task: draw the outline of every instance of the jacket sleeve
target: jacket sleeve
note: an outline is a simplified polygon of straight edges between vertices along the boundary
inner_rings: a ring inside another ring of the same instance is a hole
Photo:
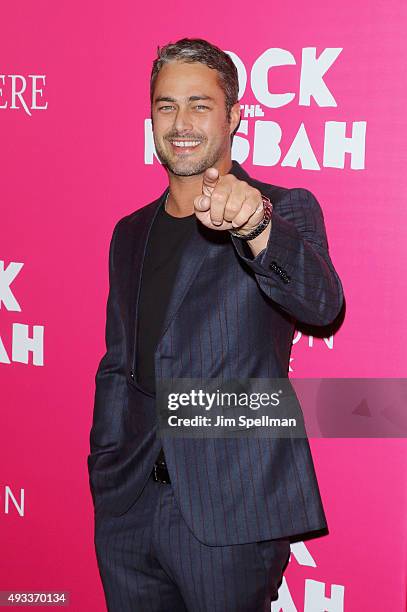
[[[341,282],[330,259],[322,210],[314,195],[305,188],[288,189],[280,199],[273,203],[272,224],[267,245],[256,257],[252,258],[241,240],[237,237],[230,236],[239,256],[253,271],[260,289],[286,312],[296,320],[307,324],[324,326],[330,324],[340,312],[343,301],[343,290]]]
[[[118,232],[119,222],[114,229],[110,244],[109,255],[109,291],[107,303],[105,336],[106,350],[99,364],[95,378],[95,389],[92,427],[90,433],[90,453],[87,458],[88,469],[92,496],[94,503],[96,494],[108,485],[108,466],[112,465],[115,454],[119,451],[122,434],[123,417],[127,407],[128,397],[125,370],[126,351],[124,326],[120,313],[117,290],[117,284],[114,257]]]

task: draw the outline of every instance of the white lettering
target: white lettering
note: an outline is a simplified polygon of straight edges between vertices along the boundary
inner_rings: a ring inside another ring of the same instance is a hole
[[[352,137],[345,137],[346,129],[346,122],[327,121],[325,124],[325,133],[323,165],[326,167],[339,168],[343,169],[345,165],[345,153],[351,153],[351,161],[350,165],[351,169],[364,169],[365,165],[365,149],[366,127],[367,123],[364,121],[354,122],[352,125]]]
[[[12,361],[28,364],[28,353],[32,351],[33,365],[43,365],[43,343],[44,327],[39,325],[32,325],[33,334],[30,338],[28,334],[30,325],[15,323],[13,327]]]
[[[24,263],[10,262],[6,269],[4,266],[4,261],[0,259],[0,310],[2,301],[8,311],[16,311],[21,312],[21,308],[14,295],[10,287],[10,286],[22,268]]]
[[[343,49],[341,48],[326,48],[316,59],[316,47],[310,47],[302,49],[302,60],[300,82],[300,88],[299,105],[310,106],[311,95],[320,107],[336,107],[337,104],[333,96],[323,80],[323,76],[332,65]]]
[[[343,612],[344,608],[344,586],[332,584],[331,587],[331,597],[325,597],[325,590],[326,586],[325,583],[309,579],[305,579],[305,599],[304,612],[315,612],[318,610],[326,612]]]
[[[289,65],[296,65],[295,57],[288,50],[277,48],[272,48],[267,50],[257,59],[253,65],[251,73],[251,88],[257,100],[262,104],[270,108],[277,108],[286,105],[294,99],[296,93],[285,93],[279,94],[270,92],[268,88],[268,71],[273,67]]]

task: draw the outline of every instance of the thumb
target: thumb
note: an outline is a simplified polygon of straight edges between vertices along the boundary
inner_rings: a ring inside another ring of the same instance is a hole
[[[211,197],[213,190],[214,190],[219,179],[219,171],[214,167],[209,167],[204,173],[203,177],[202,194]]]

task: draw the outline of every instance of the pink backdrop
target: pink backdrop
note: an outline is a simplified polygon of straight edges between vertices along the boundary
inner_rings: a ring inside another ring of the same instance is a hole
[[[150,163],[148,81],[156,46],[185,36],[206,38],[239,57],[248,77],[241,104],[257,106],[257,117],[247,117],[247,133],[236,139],[236,152],[246,169],[261,180],[288,187],[301,186],[312,190],[323,207],[331,255],[343,283],[347,304],[346,322],[332,340],[296,336],[291,361],[292,377],[405,377],[407,330],[404,320],[407,278],[405,244],[407,176],[405,146],[407,131],[405,107],[407,6],[402,0],[342,2],[247,3],[239,0],[226,7],[210,0],[204,4],[148,2],[142,10],[135,2],[22,1],[1,8],[0,65],[1,183],[0,264],[0,374],[1,378],[0,513],[1,553],[0,590],[70,590],[72,611],[105,610],[93,546],[93,515],[86,468],[96,366],[104,350],[104,334],[108,245],[115,220],[153,200],[164,189],[167,177],[157,161]],[[404,611],[406,607],[406,488],[406,439],[311,439],[311,444],[331,534],[294,547],[275,611]],[[295,94],[284,106],[270,107],[267,92]],[[279,54],[289,64],[268,70],[263,67]],[[25,334],[36,337],[35,355],[24,350]],[[343,143],[342,128],[353,154],[337,155]],[[23,82],[27,90],[13,104],[13,83],[19,91]],[[21,504],[24,493],[24,513],[19,513],[8,492]],[[281,155],[274,139],[281,129]],[[321,77],[323,59],[330,65]]]

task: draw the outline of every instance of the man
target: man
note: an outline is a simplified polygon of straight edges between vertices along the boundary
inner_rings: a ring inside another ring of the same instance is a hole
[[[321,208],[312,194],[304,189],[287,189],[255,181],[231,157],[231,142],[240,120],[237,71],[227,54],[201,39],[184,39],[160,49],[151,74],[151,109],[154,140],[158,156],[168,174],[169,186],[157,200],[120,220],[113,231],[109,258],[110,288],[107,307],[106,352],[98,368],[88,464],[95,509],[95,548],[109,611],[264,611],[275,598],[289,555],[289,537],[327,527],[307,437],[176,437],[160,435],[156,405],[156,383],[163,380],[222,377],[228,379],[287,378],[290,349],[296,320],[319,326],[330,324],[340,312],[343,298],[341,283],[330,260]]]

